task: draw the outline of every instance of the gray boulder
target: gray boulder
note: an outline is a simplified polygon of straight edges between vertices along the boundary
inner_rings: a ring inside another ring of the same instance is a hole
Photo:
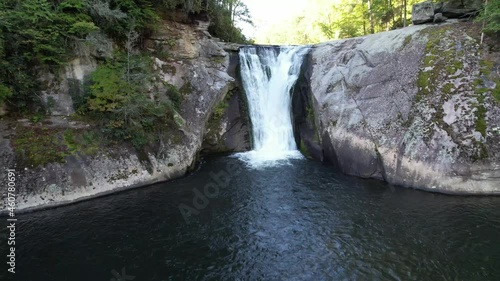
[[[448,18],[444,17],[442,13],[436,13],[434,16],[433,22],[436,23],[440,23],[446,21],[447,19]]]
[[[309,81],[309,87],[300,87],[294,96],[308,96],[308,107],[301,112],[314,112],[302,124],[299,117],[294,120],[300,125],[296,133],[302,150],[306,149],[313,158],[332,163],[334,167],[347,174],[367,178],[381,179],[392,184],[438,192],[456,194],[500,194],[500,101],[496,100],[492,93],[499,86],[490,82],[500,79],[492,68],[500,63],[500,57],[497,53],[483,54],[477,41],[465,33],[461,24],[438,26],[416,26],[362,37],[325,43],[314,46],[307,60],[303,80]],[[294,108],[294,116],[300,117],[300,111]]]
[[[432,22],[434,17],[434,5],[433,3],[429,1],[430,2],[425,2],[414,4],[412,8],[412,20],[413,24],[424,24],[422,23]]]
[[[421,24],[429,22],[433,22],[437,23],[442,22],[448,18],[470,18],[476,15],[482,7],[482,0],[450,0],[450,1],[434,3],[430,2],[430,1],[414,4],[412,8],[412,18],[413,24]]]

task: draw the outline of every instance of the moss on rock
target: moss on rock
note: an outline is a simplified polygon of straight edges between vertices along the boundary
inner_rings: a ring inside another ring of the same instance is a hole
[[[41,127],[32,127],[18,126],[13,137],[12,142],[15,153],[20,164],[26,167],[34,167],[43,166],[49,163],[64,163],[67,156],[78,154],[85,155],[93,155],[97,153],[99,149],[99,142],[97,134],[94,132],[81,129],[72,129]]]

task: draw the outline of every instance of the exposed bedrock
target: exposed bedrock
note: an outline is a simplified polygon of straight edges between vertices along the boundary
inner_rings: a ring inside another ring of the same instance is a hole
[[[96,126],[92,123],[73,119],[70,115],[74,114],[74,100],[80,98],[91,73],[96,69],[99,57],[112,55],[113,42],[104,38],[106,49],[98,53],[92,52],[71,62],[58,76],[41,74],[41,78],[48,87],[40,95],[53,101],[51,117],[41,123],[28,120],[1,120],[0,125],[0,167],[16,169],[16,184],[17,208],[24,210],[64,204],[119,191],[125,189],[168,180],[182,176],[193,168],[203,147],[209,152],[225,152],[242,151],[249,148],[249,135],[247,119],[240,114],[241,100],[235,69],[237,64],[233,57],[238,54],[206,32],[206,24],[193,25],[164,21],[157,31],[146,42],[148,49],[143,52],[153,58],[155,79],[150,88],[158,95],[167,94],[166,86],[178,88],[182,99],[178,111],[174,117],[177,127],[171,129],[165,124],[155,124],[156,128],[168,130],[167,134],[159,135],[159,141],[140,150],[125,142],[105,147],[98,143],[83,148],[73,145],[67,133],[86,133]],[[7,191],[0,195],[0,209],[5,210]],[[60,143],[66,150],[59,152],[54,142]],[[7,183],[7,173],[2,172],[0,179]],[[167,54],[162,57],[156,54]]]
[[[500,194],[500,136],[499,55],[488,51],[488,45],[479,45],[471,24],[451,24],[440,26],[416,26],[364,37],[323,43],[313,47],[303,67],[302,75],[295,88],[293,109],[297,142],[303,153],[317,160],[328,162],[349,175],[384,180],[392,184],[452,194]]]

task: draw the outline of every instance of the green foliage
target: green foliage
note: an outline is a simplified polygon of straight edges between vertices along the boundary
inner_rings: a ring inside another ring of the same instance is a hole
[[[91,94],[87,101],[88,110],[96,112],[112,112],[116,109],[121,107],[128,97],[134,93],[134,87],[124,80],[122,70],[117,64],[107,63],[107,64],[99,66],[96,71],[92,75],[92,85],[90,86]]]
[[[116,59],[99,66],[92,76],[91,83],[85,105],[79,109],[80,113],[90,116],[99,123],[106,138],[113,142],[124,141],[130,141],[135,147],[140,148],[155,141],[162,130],[176,127],[174,117],[176,109],[180,106],[181,98],[179,91],[173,85],[168,85],[165,95],[153,95],[149,92],[148,84],[152,77],[152,61],[146,57],[135,55],[126,60],[124,55],[116,54]]]
[[[153,31],[159,20],[158,12],[179,9],[193,15],[204,13],[210,15],[212,24],[209,30],[225,41],[246,42],[240,30],[235,27],[235,20],[249,21],[248,8],[239,0],[211,0],[205,1],[197,0],[18,0],[0,1],[0,103],[8,102],[14,111],[27,112],[39,111],[43,103],[37,94],[47,86],[40,83],[39,74],[51,72],[57,76],[60,69],[77,54],[75,46],[93,40],[88,36],[98,31],[107,35],[130,54],[139,46],[142,39]],[[127,76],[126,82],[122,81],[120,74],[114,75],[107,65],[94,74],[94,99],[89,101],[91,110],[110,111],[119,106],[134,87],[129,87],[133,77]],[[110,81],[98,78],[107,76]]]
[[[484,7],[480,14],[476,20],[478,22],[483,22],[485,23],[483,31],[487,33],[493,33],[500,32],[500,0],[489,0],[487,4]]]
[[[366,6],[361,3],[359,4],[343,5],[339,4],[332,6],[332,10],[336,12],[329,15],[328,21],[324,22],[317,22],[318,26],[321,28],[321,32],[329,38],[349,38],[359,36],[366,34],[365,30],[363,29],[364,25],[364,20],[362,16],[359,16],[366,13]]]
[[[333,1],[329,0],[310,0],[303,11],[295,15],[283,24],[270,26],[256,38],[256,42],[268,44],[308,44],[335,39],[350,38],[398,28],[410,25],[411,8],[414,3],[421,2],[421,0],[405,0],[401,1],[387,0],[364,0],[360,1],[344,0]]]
[[[98,6],[94,5],[94,13],[98,17],[95,19],[101,22],[107,34],[114,38],[124,40],[129,32],[131,25],[140,34],[150,33],[159,20],[159,17],[150,1],[144,0],[111,0],[109,5],[113,5],[114,9],[110,9],[108,5],[102,5]]]
[[[92,155],[96,154],[99,148],[100,136],[95,132],[91,130],[90,131],[86,130],[66,129],[63,134],[63,141],[66,147],[69,155],[78,153],[86,155]]]
[[[99,29],[93,22],[77,22],[73,24],[72,24],[69,30],[69,34],[71,34],[79,38],[83,38],[90,33]]]
[[[211,24],[209,27],[209,32],[213,35],[220,38],[225,41],[239,43],[249,43],[249,41],[245,38],[240,29],[235,26],[236,20],[252,24],[250,17],[249,11],[245,4],[240,0],[228,0],[222,1],[212,0],[208,2],[208,12],[211,20]]]
[[[12,92],[11,89],[4,85],[0,84],[0,106],[2,106],[8,98],[12,96]]]
[[[167,87],[167,95],[171,101],[176,110],[178,110],[180,109],[180,105],[182,101],[182,95],[178,89],[173,85],[168,84]]]
[[[15,136],[13,138],[13,145],[18,161],[22,162],[26,166],[36,167],[37,166],[55,162],[64,162],[64,158],[67,154],[67,150],[62,141],[59,135],[59,130],[46,128],[28,128],[20,126],[16,130]]]
[[[30,111],[42,105],[37,93],[44,87],[37,78],[40,71],[57,73],[60,67],[66,63],[72,56],[72,42],[82,39],[89,33],[98,29],[89,16],[85,14],[86,0],[66,0],[58,4],[47,0],[13,0],[0,4],[0,82],[10,88],[13,93],[9,100],[13,108],[17,108],[22,111]]]

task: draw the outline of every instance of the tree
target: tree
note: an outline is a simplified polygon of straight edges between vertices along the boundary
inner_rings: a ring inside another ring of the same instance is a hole
[[[220,38],[226,41],[240,43],[247,43],[248,41],[243,35],[240,29],[236,26],[236,22],[241,21],[251,23],[249,11],[246,5],[242,2],[238,0],[209,0],[208,10],[209,16],[211,20],[211,24],[208,31],[215,36]]]
[[[8,103],[11,108],[31,112],[43,107],[38,93],[46,87],[38,78],[40,73],[56,73],[72,59],[80,54],[78,50],[89,41],[88,35],[98,31],[108,38],[112,39],[118,48],[127,52],[126,82],[132,80],[131,71],[132,65],[131,58],[135,50],[140,49],[139,42],[154,30],[158,22],[160,12],[167,12],[175,9],[186,14],[207,13],[212,17],[211,33],[224,40],[241,43],[248,42],[234,23],[237,21],[251,22],[248,8],[241,1],[233,0],[2,0],[0,4],[0,103]],[[231,9],[226,8],[232,2]]]
[[[365,23],[367,17],[370,25],[370,33],[374,32],[374,22],[373,18],[370,18],[372,13],[370,13],[369,6],[360,1],[345,0],[338,4],[331,6],[329,15],[322,21],[316,22],[325,36],[330,39],[345,38],[349,38],[367,34]],[[371,1],[366,2],[371,4]]]
[[[251,19],[250,12],[248,8],[245,3],[241,0],[226,0],[226,8],[230,13],[231,23],[232,21],[233,25],[238,21],[245,22],[250,24],[254,24],[253,23]]]
[[[493,33],[500,32],[500,0],[488,0],[480,14],[476,20],[478,22],[483,22],[484,24],[483,31],[487,33]]]

